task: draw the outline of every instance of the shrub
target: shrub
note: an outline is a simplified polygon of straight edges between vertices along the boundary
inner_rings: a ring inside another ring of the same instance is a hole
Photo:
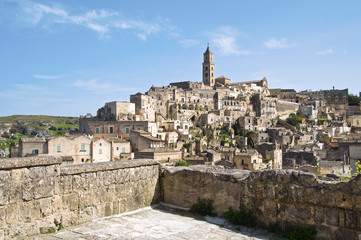
[[[180,160],[176,162],[175,165],[176,166],[188,166],[192,165],[188,162],[183,160]]]
[[[275,233],[282,237],[285,237],[291,240],[299,240],[310,239],[314,239],[317,233],[317,229],[313,226],[307,227],[302,225],[290,228],[286,228],[283,231],[278,222],[275,223],[271,224],[268,226],[268,230],[271,232]]]
[[[208,215],[212,216],[216,215],[213,212],[214,208],[213,203],[214,202],[212,199],[208,199],[198,198],[196,203],[191,206],[190,211],[197,214],[204,216]]]
[[[241,225],[250,226],[254,226],[255,224],[255,219],[253,215],[253,213],[251,209],[247,209],[243,204],[240,204],[240,206],[239,211],[235,210],[233,210],[230,206],[229,209],[227,212],[225,212],[223,216],[231,222],[231,223]]]
[[[290,114],[289,118],[285,119],[287,120],[285,121],[293,126],[297,126],[300,122],[301,124],[303,119],[295,114]]]

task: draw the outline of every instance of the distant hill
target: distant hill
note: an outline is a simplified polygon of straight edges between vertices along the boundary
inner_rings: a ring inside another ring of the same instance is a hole
[[[4,153],[1,153],[1,150],[4,150],[13,144],[18,144],[19,138],[36,137],[61,136],[70,133],[74,133],[78,132],[79,117],[66,117],[58,116],[36,115],[14,115],[12,116],[0,117],[0,157],[4,157]]]

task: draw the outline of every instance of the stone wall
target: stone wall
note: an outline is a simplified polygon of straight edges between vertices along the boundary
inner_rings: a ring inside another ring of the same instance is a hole
[[[65,227],[91,221],[93,219],[133,210],[151,205],[153,203],[158,202],[159,190],[158,186],[159,170],[158,164],[154,161],[146,159],[108,162],[77,165],[69,165],[61,166],[61,160],[54,157],[29,157],[0,160],[0,238],[15,238],[36,235],[60,224]]]
[[[315,226],[318,232],[317,239],[359,239],[361,235],[361,175],[348,182],[328,182],[318,180],[315,175],[303,172],[287,170],[268,170],[262,171],[228,170],[212,166],[193,166],[191,167],[166,167],[163,171],[161,180],[162,200],[166,203],[188,208],[196,202],[197,198],[208,198],[214,200],[215,212],[220,216],[229,208],[238,209],[241,203],[253,210],[259,224],[267,226],[271,223],[279,222],[282,227],[293,226],[300,224],[311,225]]]

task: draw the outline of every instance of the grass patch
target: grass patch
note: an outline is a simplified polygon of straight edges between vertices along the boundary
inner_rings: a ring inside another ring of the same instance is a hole
[[[183,160],[180,160],[176,162],[175,165],[176,166],[188,166],[192,165],[188,162]]]

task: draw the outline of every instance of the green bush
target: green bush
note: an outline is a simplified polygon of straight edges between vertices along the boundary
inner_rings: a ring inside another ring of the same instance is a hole
[[[349,94],[348,97],[348,101],[350,106],[359,106],[360,104],[360,98],[358,96],[351,94]]]
[[[291,240],[306,240],[304,239],[310,240],[315,239],[317,232],[316,228],[313,226],[307,227],[302,225],[282,230],[282,229],[277,221],[276,223],[270,224],[267,229],[271,232],[275,233],[282,237],[285,237]]]
[[[290,113],[289,118],[285,119],[287,120],[285,121],[293,126],[297,126],[300,122],[301,124],[303,119],[295,114],[291,114]]]
[[[183,160],[180,160],[176,162],[175,165],[176,166],[188,166],[192,165],[188,162]]]
[[[214,202],[212,199],[208,199],[198,198],[196,203],[191,206],[190,211],[197,214],[204,216],[208,215],[212,216],[216,215],[213,212],[214,208],[213,203]]]
[[[233,210],[230,206],[229,209],[227,212],[225,212],[223,216],[231,222],[231,223],[241,225],[250,226],[254,226],[255,224],[255,219],[253,213],[251,209],[247,209],[243,204],[240,204],[240,206],[239,211],[235,210]]]

